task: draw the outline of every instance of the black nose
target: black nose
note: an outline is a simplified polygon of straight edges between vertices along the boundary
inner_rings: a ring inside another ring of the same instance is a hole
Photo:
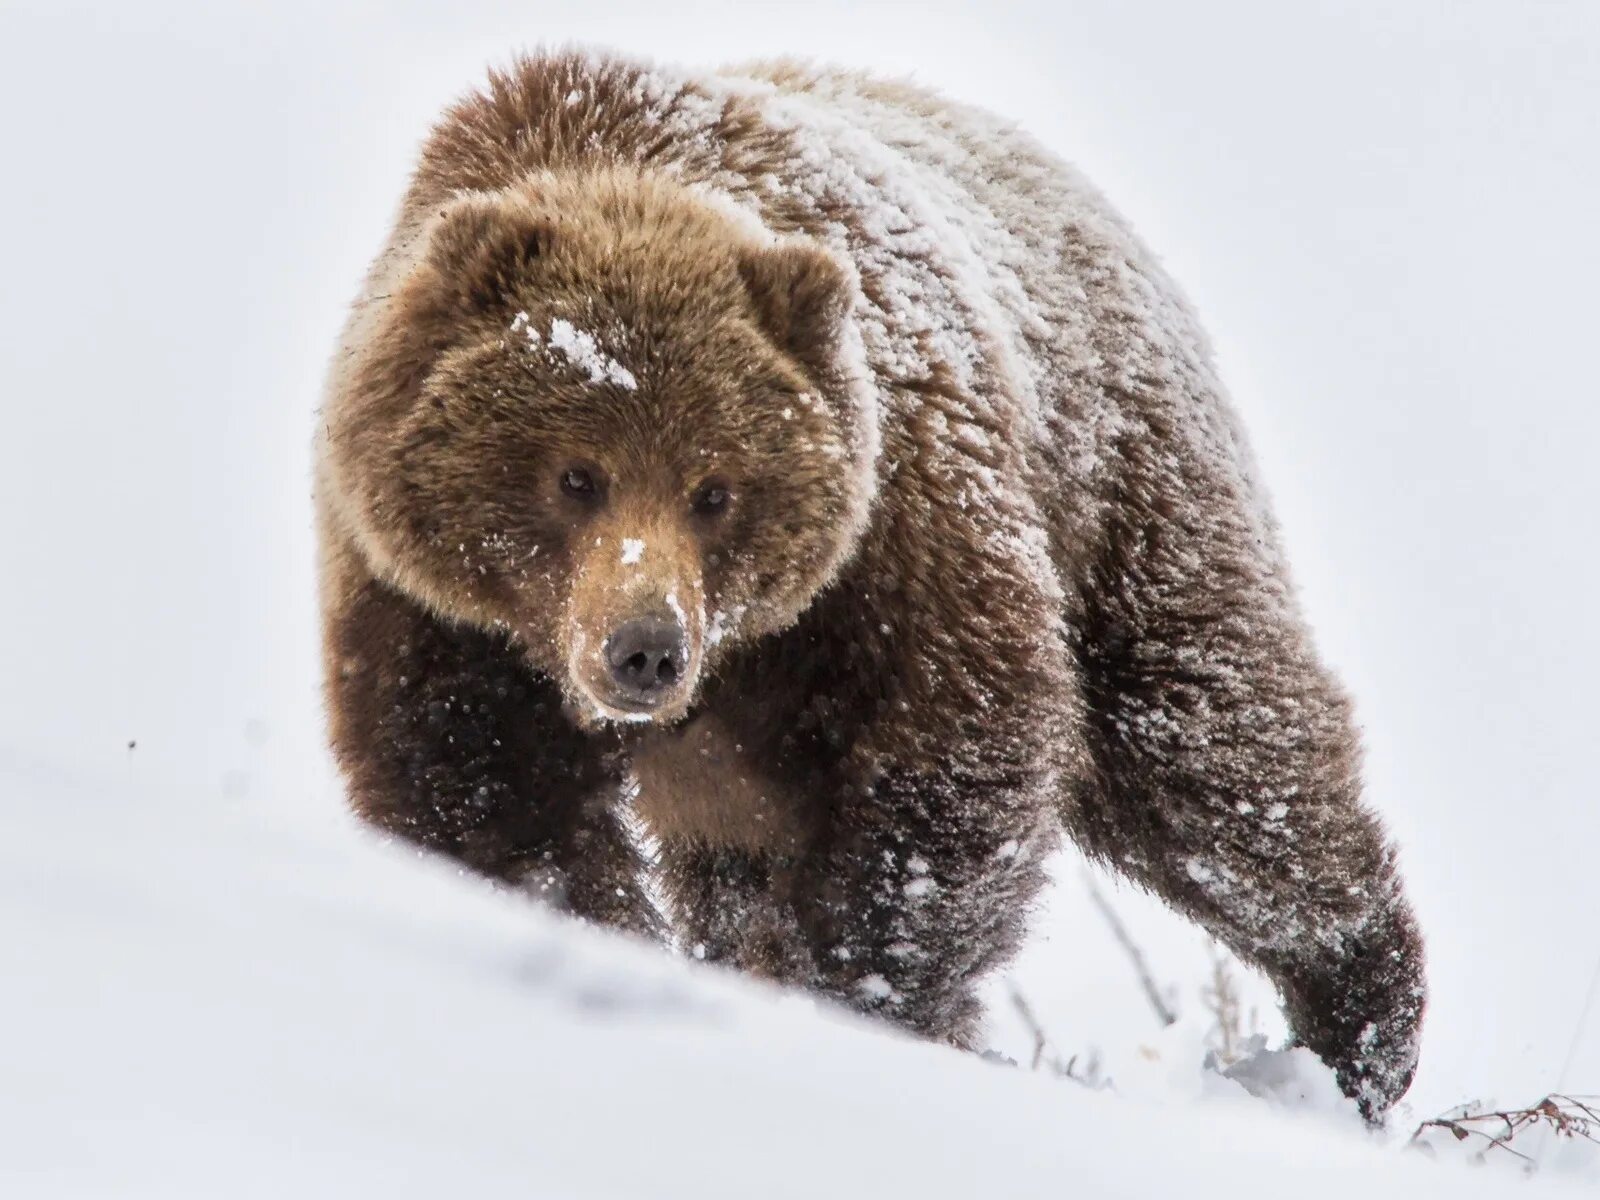
[[[606,642],[604,652],[614,680],[623,695],[632,700],[654,703],[677,684],[682,675],[685,656],[684,632],[675,621],[659,617],[646,617],[629,621],[617,629]]]

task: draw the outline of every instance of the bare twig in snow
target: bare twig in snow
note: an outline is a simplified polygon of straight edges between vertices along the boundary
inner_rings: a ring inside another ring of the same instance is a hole
[[[1142,950],[1134,941],[1114,909],[1100,890],[1092,875],[1085,871],[1084,881],[1091,899],[1110,928],[1116,940],[1130,959],[1145,995],[1163,1027],[1173,1025],[1178,1015],[1161,993],[1152,976]]]
[[[1040,1066],[1047,1044],[1047,1038],[1041,1025],[1031,1007],[1016,985],[1010,985],[1009,990],[1012,1004],[1034,1039],[1034,1046],[1030,1069],[1037,1070]]]
[[[1038,1070],[1042,1067],[1056,1075],[1096,1090],[1111,1086],[1109,1081],[1103,1077],[1098,1052],[1091,1050],[1085,1062],[1080,1067],[1079,1056],[1075,1054],[1064,1060],[1050,1049],[1050,1040],[1031,1006],[1018,988],[1013,983],[1008,988],[1013,1006],[1034,1040],[1030,1069]]]
[[[1448,1133],[1458,1142],[1482,1139],[1474,1154],[1475,1161],[1482,1162],[1497,1149],[1523,1160],[1531,1172],[1537,1165],[1532,1157],[1511,1145],[1515,1138],[1531,1129],[1542,1127],[1550,1129],[1555,1136],[1583,1140],[1600,1145],[1600,1097],[1552,1093],[1533,1105],[1523,1109],[1474,1111],[1475,1105],[1463,1105],[1441,1116],[1421,1122],[1409,1141],[1417,1145],[1430,1129],[1439,1129]]]
[[[1230,1066],[1245,1054],[1250,1038],[1257,1033],[1257,1012],[1253,1007],[1246,1018],[1227,952],[1213,940],[1208,940],[1208,953],[1212,966],[1210,979],[1201,989],[1202,1003],[1214,1018],[1207,1040],[1222,1067]]]
[[[1567,1075],[1577,1054],[1588,1019],[1597,995],[1600,994],[1600,958],[1597,959],[1584,1002],[1581,1008],[1576,1026],[1566,1055],[1556,1081],[1557,1090],[1565,1086]]]

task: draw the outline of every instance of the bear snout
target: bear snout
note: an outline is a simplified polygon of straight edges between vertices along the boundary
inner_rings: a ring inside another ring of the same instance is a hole
[[[663,599],[652,596],[615,597],[610,605],[581,606],[573,621],[567,666],[569,691],[580,703],[579,711],[586,722],[610,722],[671,724],[682,718],[690,708],[700,675],[702,635],[699,623],[694,620],[698,607],[686,608],[677,602],[678,592],[672,589]]]
[[[621,707],[656,708],[675,695],[686,680],[688,652],[687,635],[681,624],[674,619],[660,616],[647,616],[626,621],[615,629],[603,643],[602,654],[609,669],[609,679],[614,691],[613,703]]]
[[[622,722],[672,724],[687,714],[697,688],[705,645],[703,580],[699,546],[689,529],[641,506],[631,510],[619,509],[591,523],[574,549],[573,588],[558,637],[565,643],[568,694],[578,702],[578,715],[584,723]]]

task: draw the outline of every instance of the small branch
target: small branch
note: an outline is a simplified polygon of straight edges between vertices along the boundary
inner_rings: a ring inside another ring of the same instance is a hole
[[[1597,997],[1600,993],[1600,958],[1597,959],[1584,1002],[1581,1008],[1569,1047],[1556,1081],[1557,1089],[1564,1087],[1567,1076],[1576,1057],[1588,1019],[1591,1010]]]
[[[1480,1162],[1497,1149],[1526,1162],[1531,1169],[1537,1165],[1531,1157],[1510,1144],[1516,1137],[1527,1130],[1541,1125],[1550,1128],[1556,1136],[1584,1140],[1600,1145],[1600,1098],[1554,1093],[1525,1109],[1472,1111],[1472,1105],[1465,1105],[1442,1116],[1420,1122],[1409,1141],[1416,1145],[1430,1128],[1444,1130],[1460,1143],[1476,1137],[1484,1143],[1474,1156]]]
[[[1029,1070],[1037,1070],[1041,1064],[1047,1044],[1047,1038],[1041,1025],[1031,1007],[1021,992],[1014,984],[1009,989],[1011,1000],[1014,1008],[1034,1039],[1034,1047]]]
[[[1012,1004],[1035,1042],[1029,1070],[1038,1070],[1043,1066],[1054,1074],[1095,1090],[1111,1086],[1101,1075],[1101,1064],[1097,1052],[1091,1051],[1087,1062],[1080,1068],[1077,1054],[1064,1061],[1056,1053],[1047,1054],[1049,1038],[1029,1003],[1015,984],[1008,984],[1008,990]]]
[[[1111,904],[1103,895],[1093,877],[1086,870],[1083,879],[1093,902],[1109,926],[1115,938],[1132,963],[1145,996],[1163,1027],[1172,1025],[1177,1019],[1177,1015],[1161,994],[1152,976],[1142,951],[1134,941]]]
[[[1208,1038],[1222,1066],[1233,1065],[1244,1053],[1249,1039],[1257,1032],[1255,1010],[1251,1010],[1248,1025],[1230,964],[1230,956],[1214,939],[1208,939],[1207,950],[1212,966],[1210,981],[1201,989],[1202,1003],[1213,1015],[1213,1025]]]

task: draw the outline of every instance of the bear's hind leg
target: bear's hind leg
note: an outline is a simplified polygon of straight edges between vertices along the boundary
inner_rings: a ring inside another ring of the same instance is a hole
[[[1421,937],[1401,889],[1393,848],[1360,794],[1358,746],[1345,699],[1315,656],[1280,573],[1219,485],[1205,504],[1152,506],[1145,522],[1119,532],[1092,590],[1080,653],[1098,781],[1071,794],[1064,814],[1069,830],[1087,852],[1161,896],[1271,978],[1283,993],[1293,1034],[1333,1067],[1341,1085],[1374,1120],[1405,1092],[1414,1073],[1424,995]]]

